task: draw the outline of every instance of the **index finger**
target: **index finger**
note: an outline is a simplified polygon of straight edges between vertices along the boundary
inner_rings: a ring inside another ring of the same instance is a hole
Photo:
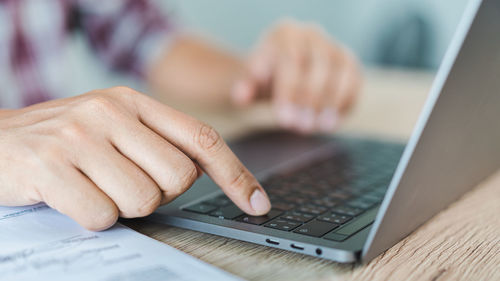
[[[202,168],[238,207],[245,212],[252,215],[262,215],[267,213],[271,206],[265,191],[255,178],[233,153],[220,136],[213,128],[183,113],[162,104],[146,96],[140,95],[135,95],[135,103],[139,119],[147,126],[176,146],[188,156],[199,164]]]

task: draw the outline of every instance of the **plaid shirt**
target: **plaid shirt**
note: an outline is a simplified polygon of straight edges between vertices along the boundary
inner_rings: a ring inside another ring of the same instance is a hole
[[[153,56],[171,33],[172,28],[166,17],[160,14],[159,9],[149,1],[143,0],[0,0],[0,108],[8,107],[13,108],[25,106],[64,96],[64,71],[62,53],[73,32],[78,31],[84,35],[96,56],[111,69],[142,78]]]

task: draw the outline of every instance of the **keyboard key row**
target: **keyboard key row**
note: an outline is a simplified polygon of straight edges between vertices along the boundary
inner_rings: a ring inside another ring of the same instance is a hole
[[[184,209],[190,211],[205,214],[223,219],[228,219],[255,225],[262,225],[267,227],[284,231],[288,231],[313,237],[322,237],[329,240],[340,242],[372,223],[375,217],[378,208],[374,208],[365,213],[361,209],[344,206],[337,207],[319,216],[314,215],[297,211],[285,212],[281,210],[273,209],[265,216],[252,216],[244,214],[237,206],[233,204],[218,208],[203,202],[188,207]],[[358,216],[354,220],[353,216]]]
[[[261,225],[282,214],[282,211],[272,209],[269,213],[263,216],[254,216],[246,215],[246,214],[236,219],[238,221],[256,225]]]
[[[197,204],[191,205],[187,207],[186,206],[183,210],[204,214],[206,214],[217,209],[217,207],[215,206],[203,203],[199,203]]]
[[[290,231],[301,225],[301,223],[278,218],[279,219],[275,219],[264,225],[266,227],[286,231]]]
[[[288,212],[284,214],[281,218],[298,222],[303,223],[304,223],[313,219],[315,216],[310,214],[298,212],[296,211],[291,211],[293,212]]]
[[[352,217],[350,216],[337,214],[335,213],[330,212],[317,217],[318,220],[334,223],[339,224],[343,224],[352,219]]]
[[[351,216],[353,217],[358,215],[362,213],[364,210],[360,208],[345,206],[337,206],[339,207],[334,207],[331,211],[338,214]]]
[[[318,220],[314,220],[310,222],[305,224],[294,230],[295,233],[298,233],[314,237],[320,237],[338,227],[340,225],[336,224]]]
[[[322,238],[326,239],[331,240],[339,242],[343,241],[354,234],[368,226],[373,223],[374,220],[378,211],[378,207],[371,209],[350,222],[344,225],[336,230],[331,232],[327,234]]]
[[[324,207],[311,204],[307,204],[298,208],[297,210],[301,212],[315,215],[319,215],[323,213],[328,209]]]
[[[226,206],[219,209],[210,213],[211,216],[220,217],[218,218],[225,219],[233,219],[244,214],[244,212],[240,210],[237,206],[233,204],[233,205]]]

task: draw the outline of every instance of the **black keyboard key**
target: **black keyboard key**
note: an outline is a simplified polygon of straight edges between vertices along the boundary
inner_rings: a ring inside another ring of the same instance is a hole
[[[346,199],[350,197],[357,197],[361,195],[366,193],[365,189],[363,188],[358,188],[350,186],[346,186],[339,190],[339,191],[343,192],[349,196],[343,199]]]
[[[254,216],[246,215],[246,214],[238,218],[235,220],[251,224],[260,225],[265,223],[278,216],[283,213],[282,212],[282,211],[272,209],[268,214],[261,216]]]
[[[215,210],[217,207],[215,206],[203,203],[199,203],[192,205],[182,209],[184,210],[203,214],[206,214],[210,212]]]
[[[352,217],[351,216],[343,215],[338,214],[329,212],[329,213],[322,215],[316,218],[319,220],[333,223],[340,224],[338,225],[343,224],[352,219]]]
[[[226,196],[225,195],[221,195],[214,198],[207,200],[202,203],[204,203],[212,205],[221,207],[224,206],[231,204],[231,200]]]
[[[316,190],[308,189],[302,189],[297,192],[302,196],[314,198],[317,198],[321,196],[320,192]]]
[[[315,217],[314,215],[303,213],[295,211],[291,211],[293,212],[288,212],[281,216],[281,218],[289,220],[291,220],[303,223],[309,221]]]
[[[351,195],[352,194],[343,190],[335,190],[335,191],[327,193],[328,198],[335,200],[344,200],[350,197]]]
[[[289,195],[290,191],[286,189],[282,188],[275,187],[277,188],[268,189],[268,191],[269,195],[278,196],[280,197]]]
[[[299,205],[306,204],[308,200],[308,199],[303,197],[297,196],[288,196],[283,198],[283,200],[287,202]]]
[[[313,184],[313,187],[320,190],[330,190],[334,189],[334,186],[330,184],[330,181],[326,180],[327,178],[327,176],[319,174],[316,177],[315,175],[315,180]]]
[[[290,231],[294,229],[300,225],[300,223],[283,219],[278,218],[271,221],[264,225],[266,227],[277,229],[279,230]]]
[[[220,217],[218,218],[225,219],[233,219],[243,214],[244,214],[244,212],[240,210],[237,206],[233,204],[233,205],[226,206],[219,209],[210,213],[211,216]]]
[[[337,200],[331,199],[327,197],[323,197],[325,198],[317,199],[313,200],[312,203],[316,205],[328,208],[331,208],[339,204],[339,201]]]
[[[296,205],[291,203],[285,202],[278,202],[280,201],[272,203],[272,207],[275,209],[283,210],[284,211],[288,211],[294,208]]]
[[[369,200],[365,200],[362,198],[358,198],[347,202],[347,206],[348,204],[350,207],[362,209],[367,209],[374,205],[376,203],[376,199],[375,201]]]
[[[336,224],[317,220],[315,220],[303,225],[293,231],[296,233],[302,234],[315,237],[320,237],[334,229],[338,227],[340,225]]]
[[[281,196],[270,194],[268,191],[268,196],[272,204],[276,202],[278,202],[282,201],[282,200]]]
[[[338,234],[334,232],[329,232],[331,233],[326,234],[323,238],[330,240],[337,241],[337,242],[341,242],[348,238],[348,236],[340,234]]]
[[[296,209],[299,211],[305,213],[313,214],[314,215],[318,215],[324,213],[327,209],[327,208],[310,204],[307,204]]]
[[[351,188],[354,190],[362,190],[366,188],[370,185],[371,182],[367,181],[369,180],[362,176],[359,174],[358,173],[359,177],[349,183]]]
[[[347,206],[337,206],[339,207],[335,207],[331,210],[332,212],[344,215],[352,216],[356,216],[363,212],[364,210],[359,208],[355,208]]]

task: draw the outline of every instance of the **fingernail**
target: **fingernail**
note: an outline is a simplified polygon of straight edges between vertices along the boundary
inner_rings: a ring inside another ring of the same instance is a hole
[[[339,119],[339,116],[336,110],[328,108],[329,109],[325,109],[319,114],[318,119],[318,125],[320,130],[325,132],[329,132],[333,131],[336,127],[338,123]]]
[[[313,131],[315,118],[315,113],[313,109],[309,108],[303,108],[299,113],[297,117],[298,119],[298,123],[297,124],[300,130],[307,132]]]
[[[281,126],[288,128],[292,126],[294,122],[294,118],[295,118],[297,114],[297,110],[295,106],[293,104],[287,103],[282,103],[284,104],[279,104],[277,107],[278,116],[278,120]]]
[[[256,189],[253,193],[250,198],[250,202],[251,206],[256,213],[260,215],[261,214],[265,214],[270,211],[271,205],[268,199],[264,194],[263,192],[258,189]]]

